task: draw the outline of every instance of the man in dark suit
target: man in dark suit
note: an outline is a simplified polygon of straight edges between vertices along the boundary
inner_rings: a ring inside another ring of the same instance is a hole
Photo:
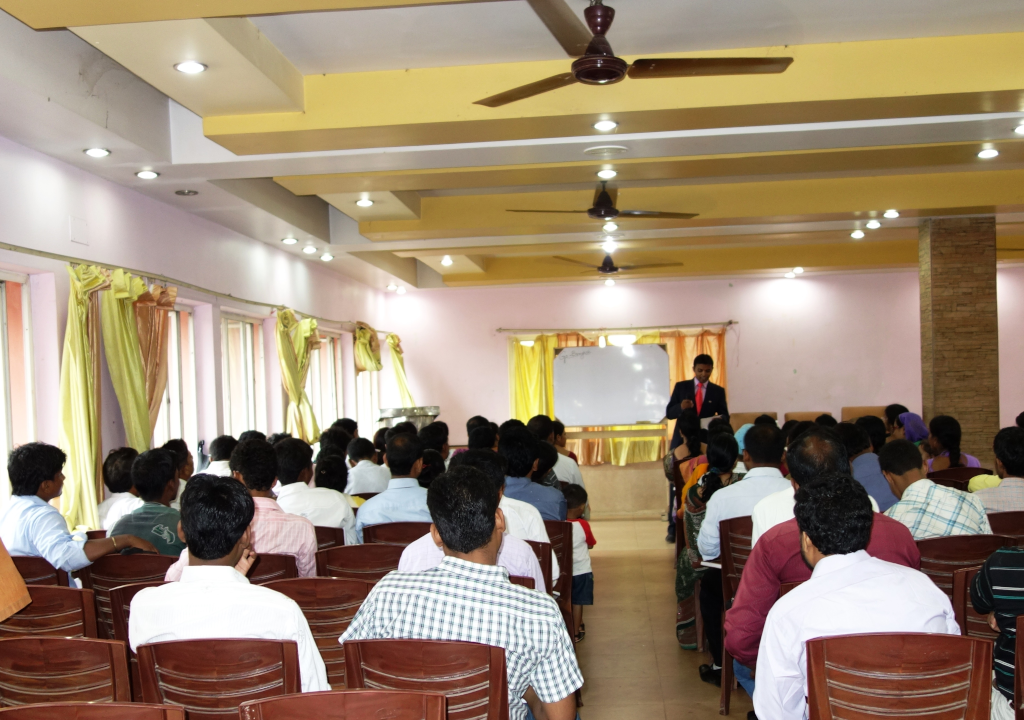
[[[716,416],[729,416],[725,388],[708,381],[714,368],[713,360],[707,353],[696,356],[693,363],[694,379],[676,383],[666,410],[667,419],[678,419],[685,408],[694,408],[701,419]],[[671,449],[678,447],[683,440],[677,423],[672,436]]]

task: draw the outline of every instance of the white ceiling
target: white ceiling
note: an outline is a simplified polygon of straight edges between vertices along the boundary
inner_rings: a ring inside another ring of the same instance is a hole
[[[619,56],[736,48],[917,37],[965,35],[1024,31],[1024,4],[1019,0],[609,0],[618,13],[608,37]],[[560,59],[567,57],[524,0],[505,1],[257,17],[252,20],[303,74],[335,73]],[[567,0],[580,17],[589,0]]]

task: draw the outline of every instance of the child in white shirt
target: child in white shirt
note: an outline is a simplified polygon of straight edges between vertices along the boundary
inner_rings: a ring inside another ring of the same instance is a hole
[[[594,583],[589,551],[596,543],[588,522],[582,517],[587,507],[588,497],[586,490],[580,485],[570,484],[563,489],[567,506],[567,520],[573,524],[573,557],[572,607],[574,626],[578,629],[575,638],[577,643],[585,637],[585,628],[582,619],[584,605],[593,605],[593,593]]]

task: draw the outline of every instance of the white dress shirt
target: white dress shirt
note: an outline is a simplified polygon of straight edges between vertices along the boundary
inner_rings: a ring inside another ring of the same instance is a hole
[[[703,559],[712,560],[719,557],[720,553],[719,523],[724,520],[751,515],[754,508],[761,499],[771,494],[791,487],[790,482],[783,477],[776,467],[757,467],[748,471],[742,479],[715,492],[708,501],[705,516],[697,539],[698,549]]]
[[[351,507],[348,496],[329,488],[311,488],[303,482],[296,482],[281,487],[276,499],[278,504],[285,513],[301,516],[311,521],[314,526],[341,528],[345,531],[346,544],[356,544],[355,527],[355,515]]]
[[[499,506],[502,511],[506,521],[506,533],[525,541],[529,541],[549,543],[551,542],[542,518],[538,510],[531,504],[502,495]],[[554,553],[552,549],[552,577],[557,578],[561,570]]]
[[[810,578],[777,601],[769,612],[760,641],[753,701],[756,716],[776,720],[801,720],[808,716],[805,641],[821,637],[862,633],[919,632],[960,635],[949,599],[927,576],[916,570],[871,557],[863,550],[846,555],[827,556],[818,562]]]
[[[507,569],[510,575],[529,577],[534,579],[534,589],[544,591],[546,587],[546,580],[543,576],[540,565],[532,549],[526,542],[506,533],[503,537],[502,543],[497,556],[496,565]],[[428,533],[406,547],[401,556],[398,568],[398,572],[420,572],[440,565],[444,557],[443,549],[434,543],[432,536]]]
[[[361,460],[353,467],[349,467],[348,476],[345,492],[350,495],[365,493],[380,493],[387,489],[391,474],[389,468],[384,465],[379,465],[369,460]]]
[[[143,644],[167,641],[217,638],[290,640],[297,642],[302,693],[330,690],[323,661],[302,611],[294,601],[280,593],[262,586],[253,585],[232,567],[216,566],[185,567],[179,582],[142,590],[132,598],[129,617],[129,643],[133,651]]]
[[[98,505],[97,509],[99,522],[101,528],[108,531],[124,516],[129,514],[143,505],[144,501],[139,497],[128,492],[113,494]]]
[[[69,533],[67,524],[61,512],[35,495],[14,495],[0,518],[0,538],[10,555],[42,557],[56,568],[68,572],[76,571],[90,564],[84,550],[85,535],[74,536]]]
[[[553,470],[559,481],[578,485],[585,488],[585,486],[579,466],[570,458],[559,453],[555,464]]]
[[[233,474],[229,466],[229,460],[221,460],[219,461],[211,461],[207,467],[201,473],[222,477],[232,477]]]
[[[766,496],[756,504],[751,514],[753,527],[751,542],[752,546],[756,543],[760,536],[776,525],[780,524],[794,518],[795,498],[795,490],[791,482],[789,487]],[[879,508],[875,500],[869,496],[873,512],[879,512]]]

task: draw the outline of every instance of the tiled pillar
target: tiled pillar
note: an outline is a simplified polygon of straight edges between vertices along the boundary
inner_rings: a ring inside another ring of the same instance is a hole
[[[957,417],[963,429],[962,451],[978,456],[986,467],[992,468],[992,441],[999,428],[999,384],[996,282],[996,230],[994,216],[930,219],[921,223],[919,230],[919,262],[921,305],[921,343],[923,414],[926,422],[936,415],[945,414]]]

